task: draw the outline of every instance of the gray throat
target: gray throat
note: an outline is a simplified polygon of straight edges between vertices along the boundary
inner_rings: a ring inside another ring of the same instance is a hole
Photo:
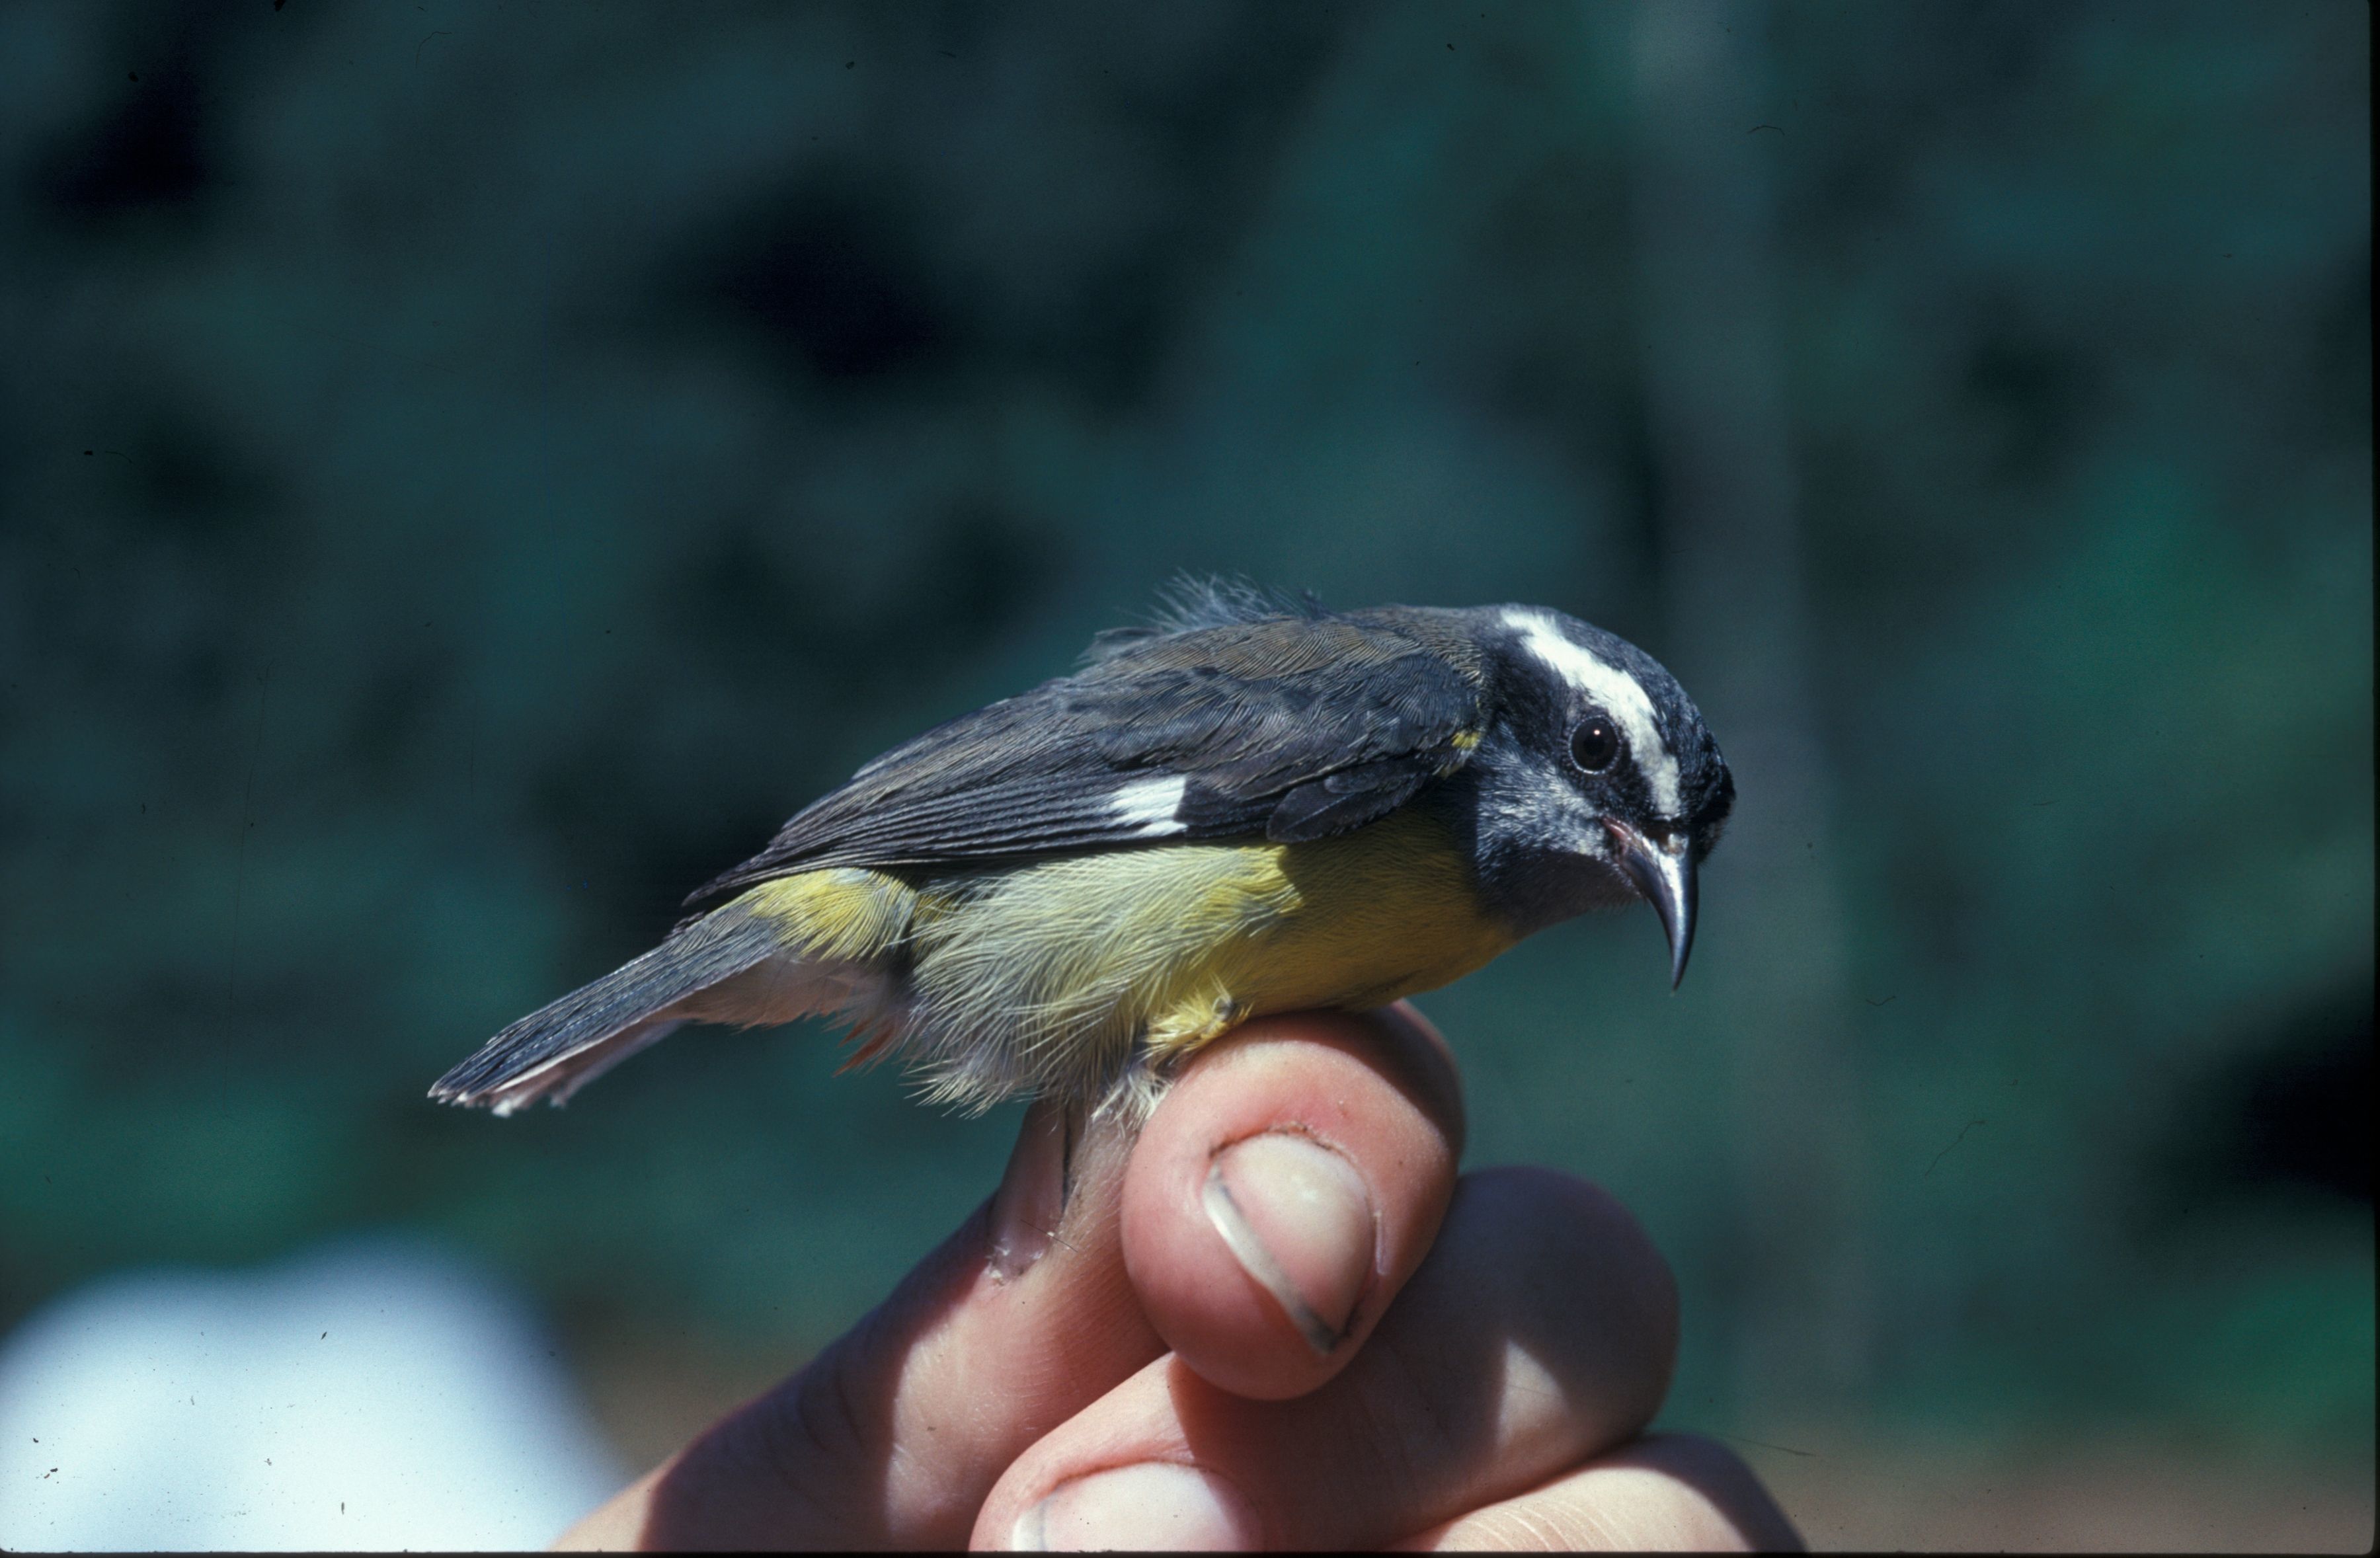
[[[1425,793],[1420,802],[1447,827],[1470,857],[1483,905],[1523,936],[1592,910],[1623,907],[1638,898],[1623,876],[1605,857],[1606,837],[1566,784],[1517,752],[1484,746],[1473,764]]]

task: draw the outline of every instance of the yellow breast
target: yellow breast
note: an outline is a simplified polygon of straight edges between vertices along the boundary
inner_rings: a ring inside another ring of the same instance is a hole
[[[1311,1008],[1370,1008],[1447,983],[1488,962],[1513,944],[1512,932],[1480,912],[1467,863],[1440,825],[1403,812],[1343,836],[1307,843],[1179,843],[1055,859],[1011,870],[926,877],[905,884],[871,871],[818,872],[758,888],[743,900],[780,920],[790,939],[845,957],[869,949],[905,960],[912,1021],[902,1045],[944,1098],[971,1103],[1021,1087],[1083,1090],[1115,1071],[1137,1042],[1160,1061],[1175,1060],[1254,1015]],[[895,902],[907,906],[905,934],[892,935]]]
[[[1368,1008],[1444,984],[1483,965],[1508,948],[1515,939],[1507,928],[1481,913],[1469,866],[1441,827],[1409,812],[1343,836],[1308,843],[1244,847],[1246,871],[1265,883],[1280,912],[1222,937],[1176,982],[1173,998],[1149,1011],[1149,1041],[1160,1053],[1191,1048],[1250,1016],[1317,1007]]]

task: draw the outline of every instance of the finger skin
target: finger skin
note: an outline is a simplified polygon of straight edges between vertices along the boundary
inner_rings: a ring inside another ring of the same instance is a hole
[[[1291,1029],[1265,1026],[1221,1042],[1169,1094],[1133,1154],[1123,1193],[1123,1250],[1133,1286],[1155,1329],[1186,1366],[1220,1389],[1244,1396],[1275,1400],[1311,1392],[1344,1367],[1429,1249],[1452,1190],[1463,1130],[1459,1085],[1442,1041],[1410,1007],[1363,1017],[1313,1013]],[[1288,1267],[1341,1266],[1362,1281],[1325,1304],[1327,1316],[1273,1291],[1237,1257],[1211,1206],[1218,1154],[1272,1132],[1290,1132],[1339,1156],[1367,1190],[1370,1214],[1359,1250],[1280,1250]]]
[[[892,1297],[795,1376],[735,1411],[565,1534],[565,1549],[960,1546],[996,1479],[1020,1453],[1166,1350],[1132,1287],[1123,1251],[1121,1203],[1135,1137],[1115,1126],[1090,1126],[1070,1144],[1055,1107],[1036,1106],[998,1193],[906,1276]],[[1281,1045],[1291,1059],[1269,1084],[1281,1098],[1305,1097],[1297,1080],[1309,1066],[1325,1065],[1343,1089],[1359,1090],[1366,1079],[1343,1069],[1348,1057],[1378,1052],[1382,1067],[1417,1068],[1424,1080],[1398,1081],[1442,1104],[1457,1095],[1451,1080],[1431,1078],[1412,1028],[1378,1017],[1306,1013],[1249,1023],[1242,1045]],[[1230,1089],[1194,1092],[1181,1128],[1168,1119],[1178,1083],[1156,1112],[1173,1140],[1193,1140]],[[1383,1214],[1401,1226],[1416,1221],[1414,1212],[1390,1199]],[[1184,1079],[1198,1079],[1209,1060],[1201,1055]]]
[[[1397,1552],[1568,1552],[1587,1551],[1803,1552],[1805,1546],[1786,1516],[1739,1457],[1708,1439],[1688,1435],[1657,1435],[1642,1439],[1518,1497],[1487,1505],[1395,1544]]]
[[[1653,1416],[1666,1390],[1677,1339],[1676,1287],[1665,1263],[1629,1214],[1600,1190],[1551,1171],[1511,1167],[1469,1175],[1460,1182],[1434,1248],[1359,1354],[1322,1388],[1290,1401],[1257,1401],[1222,1392],[1172,1357],[1152,1363],[1026,1452],[988,1498],[971,1540],[994,1548],[1062,1524],[1070,1539],[1124,1548],[1162,1539],[1123,1524],[1092,1530],[1078,1516],[1097,1473],[1156,1463],[1204,1471],[1228,1494],[1229,1515],[1207,1524],[1265,1547],[1374,1547],[1521,1492],[1632,1438]]]
[[[1001,1190],[905,1278],[890,1298],[786,1382],[739,1408],[565,1536],[562,1546],[662,1549],[945,1547],[962,1541],[990,1477],[1039,1431],[1157,1353],[1160,1346],[1127,1290],[1117,1247],[1115,1201],[1128,1140],[1095,1131],[1072,1144],[1077,1178],[1057,1221],[1067,1142],[1057,1110],[1030,1114]]]

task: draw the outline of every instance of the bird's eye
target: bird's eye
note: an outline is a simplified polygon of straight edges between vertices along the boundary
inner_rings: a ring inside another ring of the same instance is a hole
[[[1599,773],[1609,769],[1617,759],[1621,750],[1621,739],[1609,717],[1597,714],[1582,720],[1570,734],[1570,750],[1572,760],[1581,769],[1590,773]]]

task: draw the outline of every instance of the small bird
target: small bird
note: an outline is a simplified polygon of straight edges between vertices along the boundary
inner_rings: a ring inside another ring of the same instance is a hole
[[[1518,604],[1459,610],[1391,606],[1343,612],[1211,584],[1182,588],[1152,626],[1100,634],[1078,671],[949,722],[879,757],[788,821],[768,847],[686,900],[719,905],[683,920],[655,949],[508,1026],[433,1084],[431,1098],[509,1113],[541,1097],[555,1103],[686,1021],[752,1025],[839,1013],[858,1043],[852,1063],[901,1055],[932,1100],[978,1110],[1015,1095],[1056,1096],[1085,1109],[1148,1107],[1181,1061],[1249,1018],[1297,1008],[1370,1008],[1458,979],[1543,927],[1594,908],[1649,901],[1668,935],[1672,987],[1682,976],[1694,931],[1696,871],[1728,818],[1733,780],[1696,709],[1669,671],[1627,641],[1558,611]]]

